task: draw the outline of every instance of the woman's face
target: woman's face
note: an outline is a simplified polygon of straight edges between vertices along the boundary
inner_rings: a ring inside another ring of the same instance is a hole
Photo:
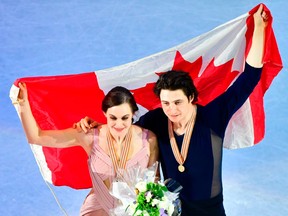
[[[111,134],[115,136],[125,136],[127,133],[132,123],[133,114],[130,105],[127,103],[125,103],[123,104],[109,108],[105,114],[105,115],[107,119],[107,125],[109,129]]]
[[[175,123],[180,122],[186,119],[187,115],[191,116],[191,109],[193,108],[192,103],[192,98],[188,99],[187,97],[181,89],[177,90],[169,90],[163,89],[165,90],[161,90],[160,95],[161,104],[164,112],[166,115],[170,120],[171,121]]]

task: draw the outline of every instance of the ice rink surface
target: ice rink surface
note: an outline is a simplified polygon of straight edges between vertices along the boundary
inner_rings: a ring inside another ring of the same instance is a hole
[[[41,1],[37,0],[0,0],[0,79],[1,83],[0,92],[0,142],[1,146],[0,155],[0,215],[12,216],[16,215],[31,216],[59,216],[64,215],[42,178],[24,134],[19,119],[9,98],[9,91],[12,84],[19,77],[32,76],[69,74],[93,71],[108,68],[130,62],[172,47],[208,31],[247,12],[261,2],[254,0],[212,0],[201,1],[189,0],[157,0],[123,0],[74,0],[70,1],[60,0]],[[288,0],[268,0],[264,2],[271,11],[274,18],[273,26],[283,62],[284,67],[280,73],[275,79],[265,96],[266,124],[266,134],[264,140],[259,144],[251,148],[236,150],[224,150],[223,167],[224,200],[227,216],[288,216],[288,116],[287,83],[288,77],[287,70]],[[68,215],[79,215],[79,209],[87,193],[86,190],[74,190],[64,187],[53,187],[57,197]]]

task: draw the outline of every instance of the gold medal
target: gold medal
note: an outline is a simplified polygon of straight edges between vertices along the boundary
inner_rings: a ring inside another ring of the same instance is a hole
[[[180,164],[178,167],[179,172],[184,172],[185,171],[185,167],[184,166]]]
[[[181,150],[181,154],[180,152],[177,145],[176,140],[174,136],[173,127],[172,123],[168,118],[168,130],[170,141],[171,146],[175,159],[178,163],[179,164],[178,169],[181,173],[185,171],[185,167],[183,165],[187,157],[189,147],[193,129],[194,127],[196,115],[196,111],[197,107],[195,107],[195,108],[189,121],[188,121],[186,130],[182,143]]]

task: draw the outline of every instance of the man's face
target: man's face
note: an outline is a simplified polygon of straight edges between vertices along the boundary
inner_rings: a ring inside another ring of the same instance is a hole
[[[160,99],[163,110],[166,115],[172,122],[176,123],[181,121],[184,120],[187,115],[190,115],[190,111],[192,106],[191,99],[188,99],[187,97],[181,89],[175,90],[167,90],[165,89],[160,91]]]

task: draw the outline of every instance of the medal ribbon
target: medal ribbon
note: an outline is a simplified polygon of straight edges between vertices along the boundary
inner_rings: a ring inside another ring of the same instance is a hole
[[[111,131],[108,131],[107,142],[111,159],[113,164],[115,173],[118,173],[118,170],[121,169],[125,169],[126,167],[126,166],[128,155],[130,148],[132,135],[132,131],[131,127],[130,127],[121,148],[120,158],[119,162],[118,162],[114,146],[113,145],[113,138],[110,132]]]
[[[172,123],[168,118],[168,130],[170,141],[171,147],[175,158],[177,162],[181,165],[183,165],[187,157],[188,149],[189,149],[190,141],[194,126],[195,123],[196,109],[195,110],[192,114],[191,118],[188,122],[187,124],[187,128],[185,133],[184,138],[182,142],[181,151],[181,155],[180,153],[175,139],[173,131],[173,127]]]

